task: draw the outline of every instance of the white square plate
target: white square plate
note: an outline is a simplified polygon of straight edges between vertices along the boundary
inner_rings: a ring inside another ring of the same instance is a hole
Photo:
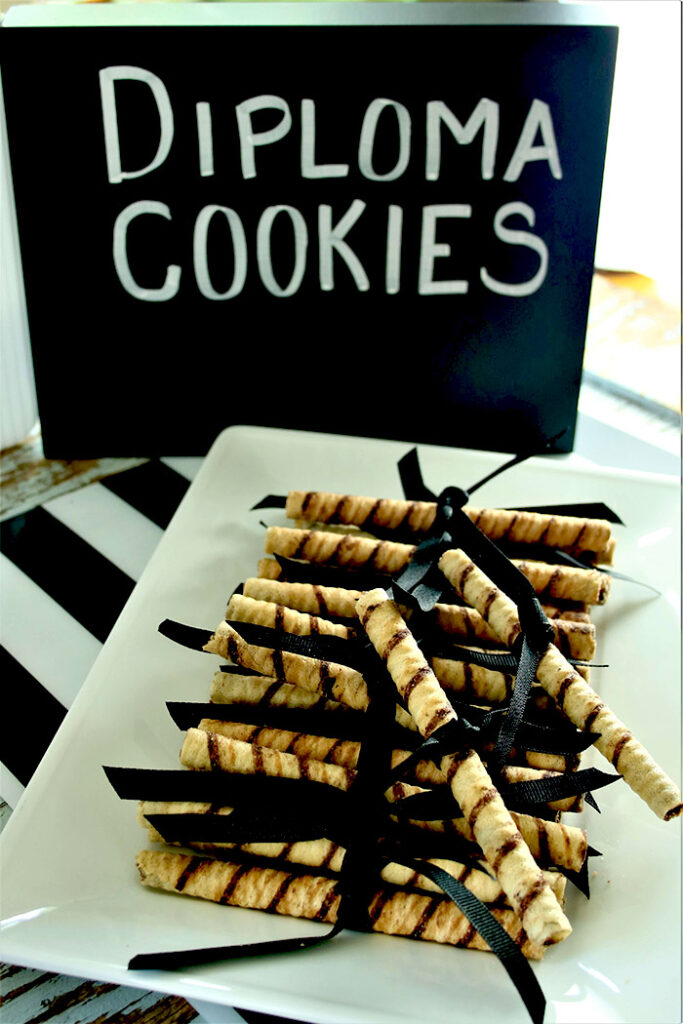
[[[146,842],[135,820],[135,804],[117,799],[100,766],[176,767],[181,737],[165,709],[165,700],[206,700],[217,658],[179,647],[156,632],[165,617],[212,629],[223,616],[227,598],[237,584],[255,572],[265,536],[259,520],[284,521],[282,512],[248,511],[261,497],[299,487],[401,497],[396,463],[410,444],[249,427],[231,427],[218,437],[105,645],[79,695],[1,837],[2,924],[0,956],[10,963],[173,993],[205,1003],[240,1006],[322,1024],[459,1024],[496,1021],[527,1024],[527,1014],[495,956],[436,945],[348,931],[328,944],[301,953],[192,968],[175,973],[126,971],[133,953],[250,941],[325,931],[323,926],[148,890],[139,885],[134,857]],[[602,815],[589,808],[575,820],[589,830],[589,842],[604,855],[591,861],[591,900],[569,886],[568,909],[574,933],[534,968],[548,1000],[546,1022],[662,1024],[680,1021],[680,822],[660,822],[624,783],[616,783],[597,794]],[[578,466],[571,456],[531,460],[501,475],[475,494],[477,504],[513,506],[604,499],[628,524],[618,528],[617,569],[658,588],[661,594],[615,579],[608,604],[594,613],[599,632],[598,659],[611,667],[594,670],[594,686],[673,777],[680,776],[679,584],[679,491],[674,478]],[[503,455],[420,446],[424,480],[436,493],[451,482],[467,487],[506,459]],[[17,723],[30,743],[30,722]],[[37,628],[36,643],[51,643]]]

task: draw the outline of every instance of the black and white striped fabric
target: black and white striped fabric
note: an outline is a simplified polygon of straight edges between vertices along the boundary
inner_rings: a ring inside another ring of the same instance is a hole
[[[0,672],[3,714],[0,719],[0,797],[14,808],[101,649],[107,637],[201,463],[201,458],[156,459],[54,498],[33,509],[0,522]],[[23,744],[13,725],[17,720],[32,721],[32,744]]]
[[[201,464],[202,458],[180,457],[153,460],[51,499],[32,509],[0,522],[0,798],[14,809],[90,670],[114,624]],[[296,1024],[288,1019],[252,1011],[205,1005],[178,1007],[170,998],[123,986],[90,984],[71,978],[0,963],[0,1002],[4,1005],[2,1020],[14,1024],[35,1024],[39,1020],[51,1024],[117,1024],[124,1020],[204,1024],[232,1024]],[[32,743],[22,744],[13,723],[20,717],[31,722]]]

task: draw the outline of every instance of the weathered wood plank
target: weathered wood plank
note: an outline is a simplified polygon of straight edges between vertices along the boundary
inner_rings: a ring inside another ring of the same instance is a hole
[[[0,454],[0,519],[22,513],[48,500],[110,475],[142,464],[148,460],[144,458],[107,458],[83,460],[49,460],[44,458],[40,431],[36,430],[23,444],[3,450]]]
[[[3,1024],[188,1024],[198,1016],[197,1011],[182,998],[104,982],[96,982],[3,964],[0,967],[0,987]]]

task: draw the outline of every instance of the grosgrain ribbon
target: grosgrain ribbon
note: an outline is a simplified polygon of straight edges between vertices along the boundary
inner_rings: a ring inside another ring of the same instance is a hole
[[[379,586],[388,587],[391,583],[391,577],[372,569],[358,568],[349,568],[325,564],[319,565],[276,554],[275,559],[279,565],[282,572],[281,579],[292,582],[299,582],[316,583],[326,586],[338,586],[342,588],[348,588],[350,580],[354,589],[361,590],[369,590]]]
[[[405,498],[409,500],[428,502],[438,502],[438,495],[426,486],[424,481],[419,461],[418,451],[415,446],[407,452],[398,462],[398,470]],[[541,452],[537,450],[515,455],[498,467],[470,486],[467,493],[472,493],[504,471]],[[551,442],[547,442],[546,449]]]
[[[417,586],[423,586],[444,552],[455,545],[461,547],[481,568],[517,605],[522,632],[514,652],[518,660],[514,689],[491,761],[495,770],[506,760],[521,722],[539,661],[554,638],[553,630],[528,579],[516,568],[497,546],[476,527],[463,510],[469,496],[463,489],[451,486],[443,490],[437,501],[437,513],[432,530],[435,535],[420,543],[407,568],[399,574],[390,592],[400,600],[411,600],[424,615],[438,599],[437,589],[431,586],[429,596],[424,589],[416,598]],[[419,475],[420,487],[424,487],[415,449],[410,454],[409,464]]]
[[[460,910],[490,947],[514,984],[534,1024],[541,1024],[544,1018],[546,1002],[544,994],[530,965],[515,943],[483,903],[458,880],[438,866],[422,860],[403,858],[402,863],[407,867],[431,879]]]

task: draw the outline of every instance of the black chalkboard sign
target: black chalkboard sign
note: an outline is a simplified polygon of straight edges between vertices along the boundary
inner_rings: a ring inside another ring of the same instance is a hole
[[[46,455],[63,458],[115,455],[202,454],[225,425],[248,423],[509,451],[535,447],[561,433],[554,450],[572,448],[588,307],[616,46],[616,28],[576,24],[473,24],[456,9],[472,5],[368,5],[299,5],[294,25],[276,13],[249,24],[249,5],[213,5],[212,24],[131,25],[89,8],[71,25],[6,20],[0,31],[0,49],[10,152],[38,397]],[[324,12],[341,6],[344,14],[325,24]]]

